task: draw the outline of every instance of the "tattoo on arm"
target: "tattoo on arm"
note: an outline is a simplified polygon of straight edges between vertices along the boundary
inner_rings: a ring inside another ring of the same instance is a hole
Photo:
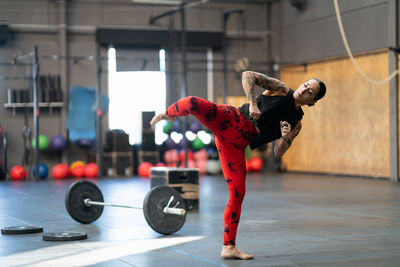
[[[296,125],[294,129],[292,129],[292,139],[291,137],[292,141],[299,133],[302,127],[302,124],[300,120]]]
[[[286,87],[283,82],[279,80],[265,75],[257,72],[247,71],[243,73],[243,82],[247,83],[247,84],[250,88],[248,97],[249,101],[252,96],[252,92],[253,93],[255,97],[255,93],[250,89],[254,89],[254,85],[260,86],[259,87],[273,91],[277,91],[282,89],[282,88]]]
[[[247,97],[250,102],[256,102],[255,87],[254,88],[255,83],[254,78],[248,73],[250,72],[244,72],[243,74],[242,81],[243,87],[247,95]]]

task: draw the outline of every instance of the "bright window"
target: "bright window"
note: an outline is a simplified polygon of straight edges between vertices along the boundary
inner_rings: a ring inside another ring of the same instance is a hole
[[[131,144],[140,144],[142,141],[142,111],[155,111],[156,114],[165,111],[166,95],[165,55],[165,51],[161,49],[159,54],[160,62],[160,71],[130,71],[116,72],[116,53],[114,48],[110,48],[108,52],[109,64],[109,96],[110,100],[109,109],[109,129],[121,129],[128,133]],[[161,144],[165,139],[165,135],[162,130],[164,122],[161,122],[156,125],[155,132],[155,140],[157,144]]]

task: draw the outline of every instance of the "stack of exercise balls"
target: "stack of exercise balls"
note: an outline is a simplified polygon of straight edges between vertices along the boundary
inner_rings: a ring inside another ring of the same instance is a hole
[[[167,136],[163,144],[165,151],[163,155],[163,159],[166,166],[171,167],[177,167],[198,168],[201,174],[207,173],[213,175],[221,174],[221,169],[219,164],[218,155],[215,148],[215,144],[212,143],[212,135],[205,131],[202,124],[195,118],[191,123],[189,123],[187,131],[183,133],[179,124],[179,120],[172,122],[166,122],[163,128],[163,131]]]
[[[97,178],[99,175],[99,169],[97,164],[92,162],[86,164],[85,162],[81,161],[75,161],[70,165],[69,170],[71,174],[74,178],[84,178],[82,177],[89,178]]]

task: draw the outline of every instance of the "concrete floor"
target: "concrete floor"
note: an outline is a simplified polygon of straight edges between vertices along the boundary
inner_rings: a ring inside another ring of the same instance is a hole
[[[153,232],[147,224],[141,211],[118,208],[106,208],[98,220],[89,225],[79,224],[70,217],[64,206],[65,191],[74,180],[31,182],[0,182],[0,227],[20,225],[41,225],[46,232],[73,231],[85,231],[89,238],[83,241],[57,242],[42,241],[42,234],[20,235],[0,235],[0,266],[192,266],[380,266],[400,266],[400,185],[388,181],[357,178],[298,174],[263,174],[249,174],[247,182],[247,194],[244,201],[237,242],[239,248],[256,255],[255,259],[247,261],[235,260],[223,260],[219,257],[223,234],[223,213],[227,197],[227,190],[223,177],[201,177],[200,188],[200,213],[189,214],[186,223],[178,233],[168,236],[163,236]],[[150,186],[149,179],[132,178],[128,179],[105,179],[95,180],[103,192],[105,201],[123,204],[142,205],[144,197]]]

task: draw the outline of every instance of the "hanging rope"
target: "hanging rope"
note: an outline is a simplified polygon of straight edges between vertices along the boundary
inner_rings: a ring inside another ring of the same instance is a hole
[[[353,64],[356,69],[365,80],[373,84],[380,85],[386,83],[392,79],[397,75],[400,73],[398,69],[391,73],[386,79],[380,80],[374,80],[370,78],[362,71],[357,63],[354,58],[349,46],[343,27],[342,21],[338,4],[338,0],[333,0],[338,24],[342,39],[348,55]]]

